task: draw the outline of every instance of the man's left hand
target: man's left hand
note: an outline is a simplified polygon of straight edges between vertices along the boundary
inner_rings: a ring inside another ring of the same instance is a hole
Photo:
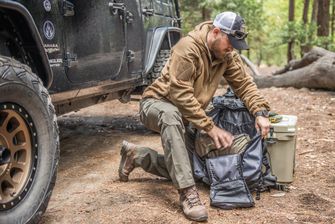
[[[270,129],[270,126],[271,124],[268,118],[261,116],[257,116],[256,119],[255,123],[256,123],[255,125],[258,132],[262,131],[261,132],[262,138],[265,138],[267,135]]]

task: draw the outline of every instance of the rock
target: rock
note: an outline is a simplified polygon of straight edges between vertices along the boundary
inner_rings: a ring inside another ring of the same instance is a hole
[[[284,192],[280,192],[273,194],[270,196],[275,197],[282,197],[286,195],[286,193]]]

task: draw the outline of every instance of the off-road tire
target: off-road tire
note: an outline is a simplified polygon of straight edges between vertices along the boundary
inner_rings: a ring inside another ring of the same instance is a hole
[[[151,72],[150,73],[149,78],[150,76],[151,82],[152,82],[159,77],[163,68],[168,60],[170,56],[171,51],[169,50],[160,50],[157,56],[153,67]]]
[[[3,197],[0,200],[0,223],[37,223],[46,209],[55,183],[59,157],[59,136],[58,129],[54,107],[51,102],[47,89],[43,86],[42,81],[33,73],[29,67],[18,62],[10,58],[0,56],[0,144],[5,145],[10,145],[12,141],[27,141],[30,137],[31,149],[24,151],[23,156],[16,153],[22,149],[15,148],[13,142],[13,150],[11,156],[11,160],[6,166],[7,174],[0,171],[0,193]],[[19,164],[16,160],[28,158],[31,156],[30,167],[27,171],[28,178],[20,178],[15,180],[20,181],[25,181],[23,186],[20,192],[16,192],[9,194],[13,199],[1,191],[1,187],[7,191],[13,189],[9,187],[11,182],[15,187],[14,182],[6,180],[11,177],[7,173],[20,173],[20,169],[18,168],[12,172],[13,166],[9,164]],[[19,127],[26,127],[28,135],[24,137],[20,136],[8,137],[6,144],[6,136],[11,136],[9,131],[13,125],[6,125],[14,120],[13,124],[20,123]],[[5,120],[8,114],[13,114],[13,118]],[[28,144],[24,144],[26,148]]]

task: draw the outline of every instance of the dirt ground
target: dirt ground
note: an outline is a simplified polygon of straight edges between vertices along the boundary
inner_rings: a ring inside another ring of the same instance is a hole
[[[170,182],[146,173],[139,168],[132,173],[128,183],[123,183],[118,180],[117,172],[119,161],[120,144],[124,138],[136,144],[149,146],[162,152],[159,135],[146,130],[139,121],[138,112],[138,102],[131,102],[123,105],[117,101],[113,101],[58,117],[61,134],[61,155],[57,182],[47,210],[42,219],[42,223],[177,223],[192,223],[184,217],[178,205],[178,194]],[[335,92],[314,91],[305,89],[281,88],[268,88],[261,91],[272,106],[273,111],[283,114],[298,115],[298,122],[295,179],[290,188],[290,192],[283,194],[276,191],[262,193],[254,208],[247,209],[223,210],[209,207],[209,188],[202,184],[198,184],[201,197],[209,209],[209,223],[335,223]],[[219,89],[218,94],[223,93],[223,89]]]

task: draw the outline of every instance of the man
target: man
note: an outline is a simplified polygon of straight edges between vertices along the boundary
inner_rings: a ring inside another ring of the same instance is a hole
[[[262,132],[263,137],[267,135],[270,125],[266,116],[270,106],[260,95],[250,75],[246,73],[239,55],[233,48],[240,50],[249,48],[245,40],[247,34],[244,29],[244,20],[234,12],[224,12],[216,16],[214,22],[205,22],[199,25],[185,37],[180,40],[172,49],[170,58],[163,69],[159,78],[152,83],[143,93],[143,98],[140,103],[140,114],[141,120],[147,128],[160,133],[164,152],[164,156],[149,148],[139,147],[124,141],[121,151],[121,159],[119,171],[120,181],[128,181],[129,175],[135,167],[141,167],[146,171],[172,180],[180,195],[180,202],[184,213],[187,218],[197,221],[205,221],[208,217],[207,209],[200,200],[193,177],[191,162],[189,156],[194,148],[194,140],[190,131],[184,125],[190,123],[198,129],[206,131],[213,140],[217,148],[223,147],[227,148],[232,145],[233,137],[230,133],[216,126],[204,111],[212,98],[223,76],[237,95],[244,101],[250,112],[256,116],[256,128]]]

